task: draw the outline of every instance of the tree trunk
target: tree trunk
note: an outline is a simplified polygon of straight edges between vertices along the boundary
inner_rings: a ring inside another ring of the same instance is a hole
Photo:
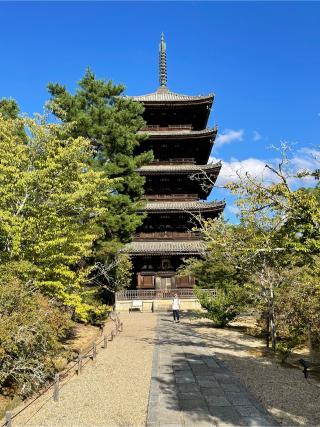
[[[308,328],[308,346],[311,362],[316,363],[318,362],[320,358],[320,354],[319,350],[315,344],[312,334],[310,326]]]
[[[271,337],[271,341],[272,349],[275,353],[276,349],[276,328],[274,312],[274,308],[272,308],[272,310],[270,314],[270,323]]]
[[[269,310],[265,313],[266,321],[266,347],[269,348],[270,346],[270,314]]]
[[[271,341],[272,349],[275,353],[276,349],[276,326],[275,315],[274,298],[273,285],[271,282],[270,287],[270,323]]]

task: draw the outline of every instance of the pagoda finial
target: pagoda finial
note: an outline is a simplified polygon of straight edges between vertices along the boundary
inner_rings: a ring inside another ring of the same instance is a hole
[[[161,32],[161,38],[159,46],[159,75],[160,87],[166,87],[167,85],[167,68],[166,49],[166,45],[163,32],[162,34]]]

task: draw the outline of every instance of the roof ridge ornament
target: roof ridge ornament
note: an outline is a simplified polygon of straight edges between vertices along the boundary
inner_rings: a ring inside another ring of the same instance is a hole
[[[166,48],[166,43],[164,38],[164,34],[162,31],[159,47],[159,76],[160,88],[167,88],[167,67]]]

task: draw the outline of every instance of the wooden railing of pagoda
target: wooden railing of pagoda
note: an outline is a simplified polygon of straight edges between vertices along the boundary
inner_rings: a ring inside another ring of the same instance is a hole
[[[151,201],[164,200],[171,201],[175,201],[198,200],[198,195],[196,194],[151,194],[145,196],[147,200]]]
[[[137,233],[134,237],[135,240],[145,240],[143,241],[154,240],[199,240],[200,236],[201,236],[199,232],[170,232],[166,231],[164,232],[143,232]]]
[[[133,300],[138,299],[143,300],[166,299],[171,299],[176,293],[180,299],[191,299],[196,298],[195,294],[193,289],[183,288],[182,289],[160,290],[125,290],[116,292],[116,300],[118,301]],[[201,292],[205,293],[209,293],[213,296],[216,296],[217,291],[214,289],[201,289]]]
[[[183,124],[181,125],[169,125],[165,127],[164,127],[157,125],[148,125],[146,126],[141,129],[143,131],[163,131],[182,130],[192,130],[193,128],[194,127],[190,124]]]
[[[196,164],[196,162],[195,158],[176,158],[174,159],[170,157],[168,161],[164,161],[158,160],[156,159],[151,162],[152,164],[163,165],[167,165],[186,164]]]

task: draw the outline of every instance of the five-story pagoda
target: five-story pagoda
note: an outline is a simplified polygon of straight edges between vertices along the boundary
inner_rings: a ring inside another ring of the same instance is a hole
[[[205,202],[221,169],[221,163],[207,164],[217,132],[216,128],[208,129],[207,124],[214,97],[213,93],[206,96],[192,96],[173,93],[167,87],[166,45],[162,33],[159,48],[160,86],[156,92],[131,98],[144,104],[144,116],[147,126],[142,132],[148,132],[148,139],[141,144],[139,150],[144,151],[152,149],[154,154],[154,162],[140,168],[138,172],[146,178],[145,189],[146,203],[144,209],[147,216],[132,242],[126,247],[133,259],[135,278],[134,289],[169,290],[194,287],[194,277],[177,277],[176,272],[184,257],[201,255],[204,251],[204,245],[200,236],[192,231],[195,217],[200,214],[204,217],[216,217],[224,210],[224,202]]]

